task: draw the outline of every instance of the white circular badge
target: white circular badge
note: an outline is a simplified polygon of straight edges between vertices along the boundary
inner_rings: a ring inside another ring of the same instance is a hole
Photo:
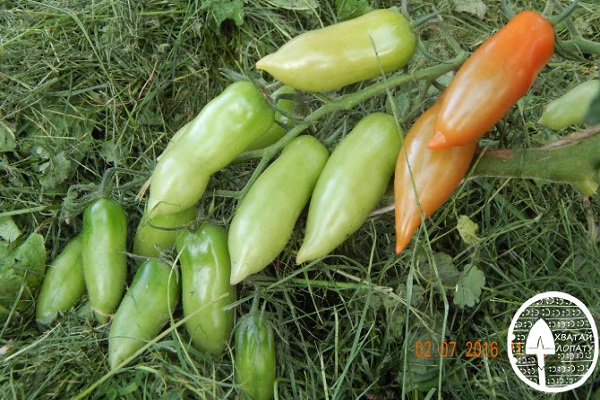
[[[528,385],[540,391],[553,393],[571,390],[583,384],[592,374],[597,363],[599,345],[597,328],[594,319],[586,306],[578,299],[568,294],[560,292],[547,292],[536,295],[521,306],[513,318],[508,333],[508,351],[510,364],[518,377]]]

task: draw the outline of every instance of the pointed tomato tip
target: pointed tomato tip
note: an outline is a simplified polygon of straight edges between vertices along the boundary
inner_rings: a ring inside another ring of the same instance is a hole
[[[410,238],[401,240],[398,239],[396,243],[395,251],[396,255],[399,255],[409,242]]]
[[[260,59],[256,62],[255,67],[259,70],[268,70],[270,62],[269,64],[269,62],[268,55]]]
[[[296,259],[296,264],[299,265],[305,262],[310,261],[313,259],[309,251],[307,251],[305,247],[301,246],[297,254]]]
[[[235,285],[241,282],[245,277],[241,276],[238,271],[231,271],[230,280],[230,285]]]
[[[438,149],[443,148],[448,146],[447,140],[443,133],[439,131],[436,131],[428,143],[427,146],[428,149]]]

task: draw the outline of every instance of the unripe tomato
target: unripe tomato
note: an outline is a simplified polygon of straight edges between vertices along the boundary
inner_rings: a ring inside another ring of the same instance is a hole
[[[562,96],[548,103],[545,108],[538,122],[547,127],[557,130],[573,125],[583,123],[587,112],[594,97],[600,90],[600,80],[590,80],[577,85]]]
[[[225,309],[235,301],[235,287],[230,285],[231,263],[227,245],[227,232],[224,228],[210,224],[204,224],[196,233],[186,232],[179,236],[177,242],[177,249],[180,254],[180,258],[182,282],[182,301],[184,316],[187,317],[193,314],[187,321],[185,325],[194,346],[200,350],[212,353],[219,353],[223,351],[227,344],[233,328],[234,308]],[[226,296],[217,301],[218,297]]]
[[[229,232],[229,248],[232,260],[231,284],[237,284],[248,276],[263,269],[281,253],[290,237],[300,214],[307,204],[328,157],[328,150],[313,136],[301,136],[296,138],[284,148],[279,158],[266,169],[251,188],[237,209],[232,220]]]
[[[145,212],[141,219],[134,238],[133,251],[136,255],[147,257],[159,257],[162,251],[167,251],[175,248],[177,235],[182,231],[176,228],[182,228],[187,224],[195,219],[196,215],[196,207],[193,206],[188,209],[177,213],[172,214],[158,215],[152,218]]]
[[[58,314],[65,312],[75,305],[85,292],[85,283],[82,262],[82,235],[79,234],[70,240],[61,252],[48,267],[37,299],[36,308],[36,322],[41,325],[49,325],[55,320]]]
[[[399,13],[390,9],[373,11],[356,18],[315,30],[306,32],[292,39],[275,52],[264,57],[256,63],[257,69],[265,70],[278,80],[296,89],[311,92],[320,92],[337,89],[352,83],[374,78],[384,73],[393,72],[405,66],[412,57],[416,44],[416,37],[407,19]]]
[[[127,270],[126,248],[127,230],[127,219],[124,211],[120,204],[112,200],[101,198],[96,200],[85,210],[83,218],[83,228],[82,259],[85,282],[90,301],[98,322],[105,323],[118,305],[123,295]]]
[[[147,207],[149,216],[177,213],[194,206],[202,196],[211,175],[226,166],[255,140],[272,126],[274,119],[274,112],[258,88],[250,82],[242,81],[229,85],[222,93],[207,104],[198,115],[160,158],[152,174],[149,199]]]
[[[248,314],[241,317],[236,328],[235,339],[235,381],[244,398],[250,400],[271,400],[274,395],[274,385],[276,377],[276,365],[275,340],[271,326],[261,315]]]
[[[136,273],[127,293],[120,304],[112,322],[109,337],[109,352],[108,356],[110,368],[115,368],[145,345],[148,341],[153,339],[157,336],[164,325],[168,322],[180,296],[180,284],[177,272],[169,265],[156,259],[150,259],[142,264]]]
[[[284,136],[287,132],[286,127],[291,127],[294,123],[294,121],[283,113],[278,110],[280,110],[286,113],[292,114],[296,107],[296,98],[295,100],[296,91],[292,88],[288,86],[283,86],[273,92],[271,96],[273,98],[277,101],[277,109],[274,116],[274,122],[270,128],[251,143],[246,150],[256,150],[268,147],[276,142]]]
[[[297,255],[297,263],[312,260],[326,255],[334,249],[360,228],[383,195],[393,174],[401,144],[401,139],[395,119],[391,116],[383,113],[373,113],[363,118],[347,136],[343,138],[332,153],[323,170],[316,185],[309,205],[305,238]]]

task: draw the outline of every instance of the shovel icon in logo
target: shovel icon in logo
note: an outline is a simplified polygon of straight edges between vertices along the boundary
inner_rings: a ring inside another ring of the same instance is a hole
[[[545,360],[545,355],[552,355],[556,353],[553,334],[546,321],[540,318],[532,327],[527,338],[525,348],[525,354],[530,355],[536,355],[537,358],[539,386],[546,387]]]

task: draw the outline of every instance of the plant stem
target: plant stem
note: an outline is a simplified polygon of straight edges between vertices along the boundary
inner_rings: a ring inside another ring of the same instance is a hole
[[[578,132],[555,143],[540,148],[511,150],[507,149],[498,149],[484,151],[476,163],[472,172],[473,176],[529,178],[544,179],[560,183],[570,183],[584,195],[591,195],[595,194],[600,184],[600,125],[596,125],[585,130]]]
[[[240,156],[238,160],[253,158],[257,156],[261,156],[261,161],[240,194],[240,200],[242,199],[254,182],[266,167],[268,163],[280,150],[302,132],[318,120],[328,114],[340,110],[347,110],[376,95],[382,94],[391,89],[410,82],[415,82],[424,79],[428,79],[432,80],[459,67],[467,59],[467,52],[461,51],[451,60],[447,63],[419,70],[411,74],[405,75],[398,75],[392,76],[382,81],[357,92],[348,94],[333,100],[326,100],[324,105],[317,109],[292,128],[285,136],[269,147],[265,149],[246,153]]]

